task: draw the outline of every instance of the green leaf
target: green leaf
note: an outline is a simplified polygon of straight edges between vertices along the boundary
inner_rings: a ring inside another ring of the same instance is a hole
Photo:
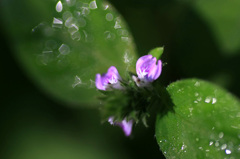
[[[159,47],[152,49],[148,54],[152,55],[152,56],[157,58],[155,59],[160,59],[161,55],[162,56],[164,49],[164,47]]]
[[[183,80],[170,84],[167,89],[172,102],[167,104],[168,108],[166,112],[158,114],[156,125],[156,138],[161,150],[167,158],[185,158],[183,159],[192,158],[190,159],[199,158],[238,158],[240,154],[240,104],[238,99],[226,91],[219,87],[210,83],[196,79],[186,79],[188,80]]]
[[[17,60],[28,75],[39,88],[43,90],[49,95],[61,100],[72,105],[86,104],[91,105],[97,104],[97,92],[95,86],[95,74],[106,72],[109,67],[113,65],[117,67],[121,76],[124,77],[126,71],[133,71],[135,66],[136,57],[135,48],[131,34],[126,25],[123,19],[114,8],[107,1],[95,0],[79,0],[67,1],[45,0],[39,1],[25,0],[21,1],[15,0],[2,0],[1,7],[2,21],[5,27],[6,33],[10,35],[10,41],[11,47]]]
[[[199,0],[192,2],[192,3],[194,7],[209,25],[209,26],[212,31],[214,36],[215,36],[216,40],[219,44],[220,48],[224,51],[223,52],[235,54],[240,48],[240,33],[239,29],[240,25],[239,21],[240,17],[240,9],[239,11],[240,1],[238,0],[233,0],[229,1],[223,0]]]

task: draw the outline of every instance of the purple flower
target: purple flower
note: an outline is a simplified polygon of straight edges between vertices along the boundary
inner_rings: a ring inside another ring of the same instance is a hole
[[[128,121],[125,119],[120,122],[116,122],[116,120],[114,123],[114,118],[112,117],[111,116],[108,120],[108,122],[112,125],[116,125],[122,128],[123,131],[126,136],[130,136],[132,131],[133,120],[130,120]]]
[[[133,79],[139,87],[143,86],[147,86],[150,82],[152,82],[157,79],[160,75],[162,70],[162,64],[161,60],[159,60],[157,61],[156,57],[154,57],[151,55],[146,55],[139,58],[136,64],[136,70],[138,77],[133,76]]]
[[[117,67],[112,66],[108,69],[107,73],[105,73],[101,75],[100,74],[96,74],[95,84],[96,84],[97,89],[102,90],[106,90],[114,88],[115,89],[120,89],[122,88],[120,84],[119,80],[121,80],[121,78],[116,68]]]

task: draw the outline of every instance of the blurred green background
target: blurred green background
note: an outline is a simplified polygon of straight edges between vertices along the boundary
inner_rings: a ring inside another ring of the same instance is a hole
[[[107,123],[102,124],[98,109],[86,104],[79,105],[74,102],[67,102],[49,93],[32,76],[20,60],[18,55],[19,43],[23,43],[26,50],[32,47],[27,48],[30,36],[22,32],[14,37],[19,28],[26,28],[26,32],[41,20],[46,20],[42,14],[49,10],[34,1],[30,4],[25,0],[17,3],[13,0],[1,1],[0,12],[1,23],[0,30],[2,59],[1,64],[1,81],[2,87],[1,92],[2,96],[1,101],[1,158],[8,159],[72,159],[79,158],[83,159],[132,158],[164,158],[160,151],[154,136],[154,114],[149,120],[150,126],[146,129],[140,124],[133,129],[133,138],[126,138],[118,127],[112,127]],[[131,32],[136,44],[137,56],[145,55],[150,49],[164,45],[165,49],[163,56],[164,66],[160,81],[166,86],[170,83],[183,78],[194,77],[210,81],[227,89],[238,97],[240,96],[240,75],[239,71],[240,49],[240,12],[238,8],[240,1],[235,1],[214,0],[210,2],[206,0],[193,1],[189,0],[125,0],[119,1],[112,0],[110,1],[124,18]],[[58,1],[53,0],[53,3],[49,3],[49,8],[54,7]],[[20,21],[28,21],[28,19],[36,19],[36,22],[23,23]],[[38,9],[31,13],[31,6]],[[90,68],[91,73],[95,73],[94,68]],[[88,98],[96,100],[95,96]],[[54,14],[50,12],[45,14]]]

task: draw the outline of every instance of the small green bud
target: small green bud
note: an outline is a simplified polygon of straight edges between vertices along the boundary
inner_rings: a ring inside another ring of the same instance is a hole
[[[163,54],[164,48],[165,47],[159,47],[152,49],[148,54],[153,56],[154,58],[155,56],[157,60],[160,59],[161,55]]]

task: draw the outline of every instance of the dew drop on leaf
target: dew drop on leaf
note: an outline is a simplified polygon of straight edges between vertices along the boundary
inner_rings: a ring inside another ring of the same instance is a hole
[[[221,132],[219,134],[219,138],[223,138],[224,134],[225,133]]]
[[[221,150],[223,150],[227,148],[227,144],[224,144],[221,146]]]
[[[68,45],[64,44],[63,44],[59,47],[58,51],[59,49],[60,54],[65,55],[66,55],[70,53],[70,49]]]
[[[58,1],[57,5],[56,3],[56,10],[57,12],[61,12],[63,8],[62,2],[61,1]]]
[[[113,15],[111,13],[107,13],[106,16],[106,20],[108,21],[112,21],[113,19]]]
[[[225,152],[227,155],[231,154],[231,150],[227,149],[226,148]]]
[[[98,8],[96,2],[97,1],[92,1],[91,3],[90,1],[89,7],[92,9],[97,9]]]

